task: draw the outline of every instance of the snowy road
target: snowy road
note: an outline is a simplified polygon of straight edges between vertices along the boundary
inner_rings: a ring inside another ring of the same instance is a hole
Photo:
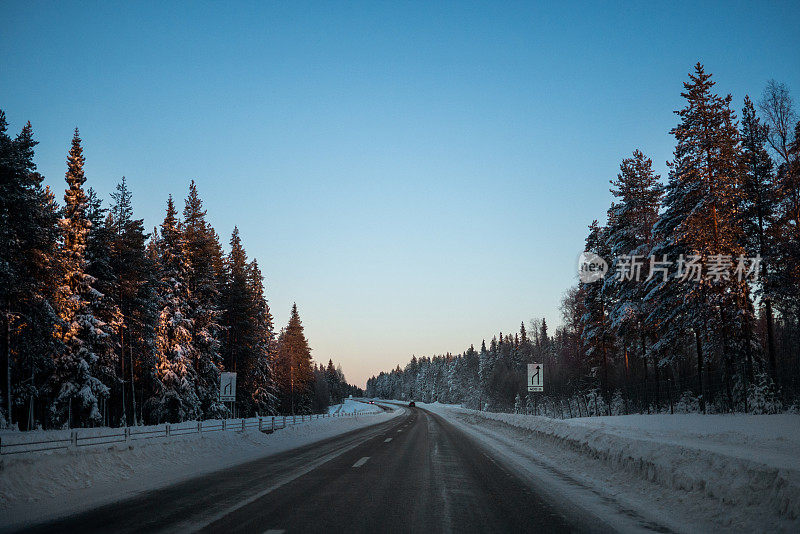
[[[568,519],[540,498],[530,485],[491,458],[468,435],[439,416],[421,409],[405,409],[403,415],[379,424],[221,471],[51,523],[35,526],[29,531],[134,532],[159,531],[179,532],[203,530],[210,532],[500,532],[589,530],[590,525],[576,523],[576,515]]]

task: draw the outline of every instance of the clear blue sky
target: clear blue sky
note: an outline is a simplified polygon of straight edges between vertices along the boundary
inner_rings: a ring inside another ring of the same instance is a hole
[[[575,261],[592,218],[603,218],[610,200],[608,180],[617,174],[619,161],[637,147],[652,157],[662,174],[672,149],[673,111],[681,106],[681,84],[698,59],[715,75],[719,92],[732,93],[738,111],[745,93],[758,96],[769,78],[785,81],[800,98],[800,2],[631,3],[376,2],[132,3],[8,2],[0,3],[0,103],[15,131],[30,119],[40,142],[37,152],[38,167],[61,199],[66,155],[74,126],[79,126],[85,142],[87,180],[105,199],[123,174],[132,186],[136,213],[150,228],[161,221],[168,193],[183,201],[191,178],[196,180],[213,224],[226,242],[234,225],[240,228],[249,255],[259,260],[278,327],[286,323],[291,303],[297,301],[316,359],[340,361],[349,379],[362,385],[368,376],[422,354],[456,352],[537,316],[560,324],[559,300],[574,278]]]

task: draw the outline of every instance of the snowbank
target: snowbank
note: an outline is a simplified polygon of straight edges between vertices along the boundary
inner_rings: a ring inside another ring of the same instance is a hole
[[[370,402],[347,398],[342,404],[334,405],[329,407],[329,414],[362,413],[379,413],[383,411],[378,405],[368,403]]]
[[[765,415],[638,415],[557,420],[544,417],[480,412],[457,407],[434,404],[425,407],[447,417],[457,417],[463,422],[482,427],[501,424],[537,441],[590,458],[617,472],[623,472],[636,478],[659,485],[678,494],[709,498],[725,504],[748,509],[753,517],[777,517],[782,524],[800,525],[800,416],[791,414]]]
[[[23,523],[34,518],[38,521],[54,518],[129,497],[143,491],[162,487],[251,460],[284,451],[385,421],[401,413],[397,411],[347,417],[319,419],[281,429],[272,434],[251,430],[244,432],[211,432],[145,440],[43,452],[0,456],[0,527]]]

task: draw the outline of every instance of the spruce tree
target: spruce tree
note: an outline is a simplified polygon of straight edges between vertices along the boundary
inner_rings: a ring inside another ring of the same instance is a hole
[[[583,332],[584,350],[590,366],[599,371],[592,374],[600,375],[603,394],[607,402],[610,398],[609,383],[609,367],[614,345],[614,338],[609,319],[609,299],[602,279],[594,282],[582,284],[584,291],[584,306],[586,311],[581,320]],[[585,250],[598,255],[602,258],[609,258],[609,252],[604,234],[606,230],[595,221],[589,226],[589,234],[586,240]]]
[[[325,368],[321,365],[318,367],[313,365],[312,396],[312,405],[311,409],[313,413],[325,413],[330,405],[331,401],[331,391],[326,377]]]
[[[771,293],[780,307],[782,314],[794,324],[795,332],[800,322],[800,260],[800,120],[796,125],[793,139],[789,142],[786,153],[786,160],[779,166],[776,178],[776,207],[775,222],[770,233],[775,246],[772,260],[775,275],[771,277]]]
[[[52,193],[42,185],[43,177],[35,171],[33,130],[29,122],[15,139],[8,135],[5,113],[0,109],[0,402],[0,428],[5,423],[20,422],[20,428],[30,428],[47,408],[46,398],[51,391],[50,375],[54,356],[63,350],[60,341],[51,335],[55,324],[60,320],[53,308],[55,288],[60,280],[58,253],[58,209]],[[17,418],[13,412],[12,405],[17,407]],[[27,418],[24,414],[23,406],[27,406]]]
[[[330,400],[331,404],[337,404],[342,402],[342,392],[340,388],[339,378],[331,358],[324,370],[324,377],[327,383],[330,394]]]
[[[274,336],[273,319],[266,299],[264,295],[263,276],[255,259],[249,265],[248,293],[252,300],[251,329],[248,364],[244,384],[244,391],[250,402],[250,410],[258,414],[276,413],[276,387],[273,367],[276,357],[277,348]]]
[[[772,160],[767,152],[768,128],[762,124],[757,116],[752,101],[746,95],[742,115],[741,133],[742,149],[742,189],[739,198],[741,203],[739,210],[744,231],[745,246],[748,256],[761,258],[759,277],[757,286],[763,301],[767,329],[766,336],[767,353],[770,373],[773,380],[777,378],[774,317],[773,313],[770,277],[770,267],[773,245],[779,245],[771,242],[770,237],[775,218],[775,205],[777,194]]]
[[[275,386],[272,366],[276,351],[272,318],[263,290],[263,276],[256,261],[249,262],[241,240],[238,228],[234,227],[230,242],[231,250],[225,260],[225,283],[222,293],[223,308],[222,323],[226,333],[226,339],[223,348],[225,369],[237,372],[241,386],[237,396],[237,404],[241,413],[272,413],[275,409]]]
[[[159,305],[157,291],[157,259],[150,256],[145,247],[149,236],[144,230],[143,219],[133,219],[132,196],[124,175],[111,196],[113,201],[106,225],[113,233],[111,248],[111,266],[115,279],[115,287],[111,293],[120,310],[121,322],[119,333],[120,371],[123,390],[119,401],[125,401],[122,407],[122,418],[135,424],[141,420],[141,410],[144,394],[152,390],[152,371],[155,367],[155,333],[158,323]]]
[[[311,387],[314,378],[312,368],[311,351],[304,333],[304,329],[297,308],[297,304],[293,304],[288,325],[279,335],[276,371],[281,401],[281,412],[286,413],[308,413],[311,409]]]
[[[652,229],[658,217],[662,190],[659,176],[652,170],[652,161],[639,150],[634,150],[632,157],[623,159],[617,179],[611,182],[611,193],[617,199],[608,211],[608,225],[605,235],[606,244],[610,257],[610,271],[603,281],[610,302],[609,317],[610,325],[615,335],[621,342],[625,351],[630,347],[640,347],[640,354],[644,369],[644,381],[647,386],[647,340],[654,340],[657,334],[657,328],[646,321],[653,303],[645,299],[647,287],[646,281],[650,268],[649,256],[653,243]],[[652,351],[653,367],[658,384],[658,362],[656,352]],[[664,258],[652,257],[659,262]],[[625,373],[629,369],[626,362]]]
[[[108,219],[107,210],[93,188],[89,187],[86,193],[86,217],[90,223],[90,231],[87,236],[86,247],[86,273],[94,279],[93,286],[103,296],[92,304],[93,315],[107,326],[108,337],[106,350],[102,351],[96,366],[97,377],[109,388],[109,396],[104,406],[104,425],[115,425],[121,422],[126,423],[121,416],[122,402],[125,392],[123,385],[123,376],[120,334],[123,326],[121,313],[116,298],[118,280],[112,266],[112,249],[114,233]]]
[[[97,280],[86,272],[87,264],[87,240],[92,227],[86,211],[90,208],[83,186],[86,180],[84,173],[84,159],[80,136],[76,127],[67,163],[68,167],[65,178],[68,185],[65,195],[64,217],[61,221],[62,235],[62,259],[63,278],[56,297],[56,305],[61,321],[55,330],[55,335],[65,346],[63,352],[56,357],[54,379],[59,388],[51,406],[51,416],[55,422],[77,423],[81,425],[99,425],[103,420],[100,403],[108,397],[110,388],[98,378],[98,374],[107,375],[107,367],[114,358],[110,326],[96,317],[94,312],[102,305],[103,295],[92,286]]]
[[[221,274],[218,270],[222,264],[222,252],[216,233],[206,219],[206,212],[194,181],[192,179],[183,213],[183,240],[188,267],[186,281],[191,298],[187,303],[187,314],[192,322],[192,334],[195,350],[195,358],[194,365],[198,375],[197,392],[204,415],[213,418],[223,416],[226,408],[218,401],[219,383],[222,362],[221,349],[221,341],[224,335],[223,329],[220,324],[221,319],[219,282]]]
[[[223,291],[224,297],[224,304],[223,323],[226,329],[226,340],[224,348],[224,360],[225,368],[234,372],[238,370],[239,358],[243,348],[242,340],[246,333],[247,318],[251,312],[252,303],[248,296],[248,276],[247,257],[240,236],[238,227],[234,227],[230,241],[231,249],[225,260],[226,272],[226,279]]]
[[[191,297],[186,283],[188,267],[182,233],[171,195],[168,200],[166,216],[162,224],[157,246],[159,261],[160,278],[158,289],[160,311],[156,333],[156,364],[153,396],[148,399],[146,407],[152,422],[176,422],[201,416],[200,403],[196,391],[197,374],[193,364],[195,358],[192,334],[192,322],[187,312],[188,303]]]

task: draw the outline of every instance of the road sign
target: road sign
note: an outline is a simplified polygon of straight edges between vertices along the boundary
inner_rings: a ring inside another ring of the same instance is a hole
[[[236,400],[236,373],[223,372],[221,373],[220,388],[220,401],[225,402],[232,402]]]
[[[528,392],[543,392],[544,379],[543,378],[543,365],[538,363],[531,364],[528,364]]]

